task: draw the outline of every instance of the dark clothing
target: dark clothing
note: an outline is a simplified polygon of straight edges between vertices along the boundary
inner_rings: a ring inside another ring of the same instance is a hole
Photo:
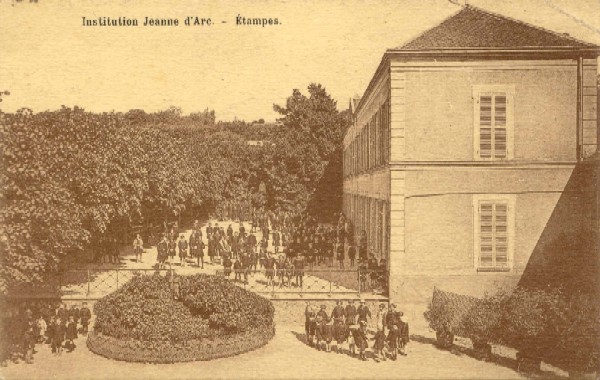
[[[368,348],[368,339],[366,329],[366,327],[362,327],[357,329],[352,330],[353,335],[356,347],[357,346],[361,352]]]
[[[185,258],[187,255],[188,243],[186,240],[182,239],[178,241],[179,255],[181,258]]]
[[[56,316],[62,320],[60,321],[65,321],[67,318],[67,311],[63,308],[59,308],[56,313]]]
[[[352,325],[356,323],[356,319],[357,311],[356,307],[353,305],[347,305],[345,308],[346,324],[348,325]]]
[[[371,313],[368,307],[366,306],[360,305],[357,310],[358,320],[357,319],[358,322],[363,321],[367,321],[367,317],[371,317]]]
[[[167,259],[168,253],[168,244],[166,241],[162,241],[158,243],[157,247],[158,255],[157,254],[159,263],[160,262],[162,262]]]
[[[348,255],[349,259],[354,260],[356,256],[356,250],[355,246],[350,246],[348,250]]]
[[[176,250],[177,244],[174,240],[168,242],[168,254],[170,257],[174,257],[176,254]]]
[[[80,311],[81,323],[83,326],[87,326],[88,325],[91,318],[91,312],[86,306],[82,307]]]
[[[69,322],[66,328],[66,339],[68,340],[72,340],[77,338],[77,330],[76,323],[74,322]]]

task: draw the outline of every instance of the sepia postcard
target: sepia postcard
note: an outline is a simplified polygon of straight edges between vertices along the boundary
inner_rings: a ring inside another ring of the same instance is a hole
[[[182,0],[0,0],[0,379],[482,379],[549,378],[600,379],[600,96],[600,2],[596,0]]]

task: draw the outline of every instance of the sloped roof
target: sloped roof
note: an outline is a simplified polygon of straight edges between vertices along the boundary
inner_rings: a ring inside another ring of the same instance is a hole
[[[473,48],[540,48],[563,47],[585,48],[596,47],[595,45],[578,40],[567,35],[554,32],[503,16],[486,11],[467,5],[454,15],[447,19],[437,26],[430,29],[406,44],[397,48],[397,50],[417,50],[440,49]]]

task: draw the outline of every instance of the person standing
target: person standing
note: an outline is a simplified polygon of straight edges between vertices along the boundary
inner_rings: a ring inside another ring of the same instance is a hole
[[[387,315],[386,322],[388,330],[388,334],[387,339],[388,345],[391,355],[392,360],[397,360],[398,348],[398,344],[400,337],[400,318],[399,314],[396,310],[396,304],[391,304]]]
[[[355,265],[356,249],[355,245],[351,243],[350,244],[348,250],[348,256],[350,260],[350,264],[352,268]]]
[[[113,236],[110,240],[110,245],[111,259],[112,257],[111,262],[115,264],[119,264],[120,262],[119,248],[119,244],[117,238]],[[67,321],[62,321],[65,322]]]
[[[176,255],[177,244],[174,238],[172,237],[170,237],[168,244],[168,249],[169,263],[170,265],[173,264],[175,255]]]
[[[63,347],[63,343],[65,339],[66,333],[66,326],[65,321],[58,317],[56,317],[55,324],[53,334],[52,347],[52,351],[58,355],[62,354]]]
[[[354,330],[354,337],[355,343],[359,350],[359,360],[367,361],[365,352],[368,347],[367,323],[366,321],[365,321],[360,321],[358,329]]]
[[[89,323],[91,319],[91,312],[89,308],[87,306],[87,302],[83,302],[80,312],[81,321],[82,329],[83,334],[87,335]]]
[[[345,258],[344,251],[344,245],[343,240],[339,239],[338,240],[336,246],[336,257],[338,261],[339,265],[339,269],[344,269],[344,262]]]
[[[314,346],[314,340],[316,328],[316,313],[311,303],[308,301],[305,310],[305,333],[309,346]]]
[[[280,233],[277,231],[273,231],[273,245],[275,250],[275,254],[279,252],[280,242]]]
[[[304,265],[304,257],[301,251],[300,251],[298,256],[295,257],[293,261],[293,267],[295,278],[295,285],[298,287],[303,287]]]
[[[357,310],[358,320],[358,322],[363,321],[368,323],[368,318],[371,318],[371,313],[364,299],[360,299],[360,304]]]
[[[70,316],[69,319],[68,323],[66,327],[66,341],[65,345],[67,348],[68,352],[72,352],[75,348],[74,340],[77,339],[77,325],[75,321],[74,320],[73,316]]]
[[[143,241],[139,233],[138,235],[137,233],[136,237],[133,242],[133,248],[136,260],[136,262],[143,262],[142,258],[143,248]]]
[[[205,245],[202,239],[202,236],[200,231],[199,236],[198,254],[197,263],[198,267],[204,268],[204,251]]]
[[[38,334],[36,339],[37,343],[42,343],[45,341],[45,337],[47,330],[47,324],[43,317],[40,315],[36,322],[37,326],[37,330]]]
[[[209,222],[207,227],[206,228],[206,232],[207,240],[210,241],[212,236],[213,230],[212,224]]]
[[[399,310],[398,314],[399,322],[399,344],[398,342],[400,354],[407,357],[407,345],[410,340],[409,337],[409,327],[407,319],[403,312]]]
[[[33,364],[33,353],[36,341],[36,337],[35,334],[33,321],[29,320],[27,323],[24,333],[23,339],[23,343],[24,357],[27,364]],[[3,342],[4,345],[7,342]]]
[[[158,243],[157,248],[157,255],[158,269],[162,269],[164,267],[166,260],[168,256],[168,243],[165,235],[162,235],[161,241]]]
[[[354,300],[350,299],[347,304],[345,308],[345,317],[346,325],[355,325],[356,323],[357,310],[354,304]]]
[[[180,261],[180,265],[182,266],[186,266],[186,262],[188,247],[188,243],[186,239],[185,241],[185,236],[182,234],[178,243]]]
[[[331,351],[330,350],[330,344],[332,340],[331,327],[328,323],[329,323],[329,317],[326,311],[326,306],[321,304],[320,310],[316,316],[317,327],[316,328],[316,332],[317,348],[321,350],[321,342],[325,341],[325,347],[327,352]]]
[[[341,300],[337,300],[336,305],[332,311],[331,318],[333,321],[333,334],[337,343],[336,348],[337,354],[342,353],[342,346],[346,339],[345,316],[345,310],[342,304]]]
[[[228,252],[223,255],[223,261],[224,273],[225,277],[229,279],[229,278],[231,271],[232,265],[232,261],[230,257],[230,255]]]
[[[200,258],[199,251],[201,240],[201,239],[197,231],[198,230],[194,230],[190,236],[189,241],[190,257],[198,259],[197,260],[197,266],[200,267]]]
[[[385,352],[385,324],[387,313],[385,305],[383,303],[379,305],[379,309],[376,315],[376,332],[374,346],[375,361],[386,360]]]

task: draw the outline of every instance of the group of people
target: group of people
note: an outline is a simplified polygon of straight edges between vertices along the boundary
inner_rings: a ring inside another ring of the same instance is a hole
[[[248,210],[231,205],[219,212],[220,217],[248,217],[247,221],[238,218],[225,226],[215,222],[203,227],[195,220],[190,236],[179,234],[173,229],[163,234],[157,245],[157,265],[159,269],[175,264],[185,266],[192,263],[200,268],[204,268],[206,254],[210,264],[221,264],[226,277],[234,276],[234,280],[247,282],[249,274],[257,270],[264,270],[269,286],[276,283],[280,286],[302,286],[305,270],[335,267],[335,260],[339,269],[354,268],[358,265],[361,289],[384,289],[387,285],[385,274],[387,270],[387,263],[384,257],[377,259],[376,255],[368,250],[364,233],[355,234],[352,224],[341,213],[336,223],[329,225],[319,224],[315,218],[305,213],[293,214],[289,212],[258,209]],[[137,261],[142,261],[143,242],[139,234],[132,243]]]
[[[326,305],[321,305],[318,312],[311,303],[307,304],[305,311],[305,332],[308,344],[320,350],[331,352],[331,346],[334,341],[338,355],[344,352],[344,346],[348,345],[348,353],[355,358],[357,351],[359,360],[367,360],[367,348],[369,348],[370,332],[368,327],[372,314],[365,301],[361,299],[360,304],[357,308],[352,299],[344,306],[342,301],[338,300],[330,314],[327,310]],[[390,358],[396,361],[398,354],[407,356],[406,348],[409,341],[409,327],[403,312],[398,310],[394,303],[387,305],[381,302],[375,316],[375,327],[372,350],[376,362]]]
[[[92,313],[88,307],[87,302],[83,302],[80,308],[74,303],[69,307],[62,303],[57,309],[51,304],[46,305],[33,312],[28,308],[12,313],[7,313],[2,327],[5,338],[10,337],[11,347],[6,346],[7,342],[2,342],[3,349],[1,361],[4,366],[10,353],[17,353],[27,363],[32,363],[35,350],[37,344],[49,344],[52,354],[61,355],[63,351],[72,352],[76,347],[75,342],[79,334],[87,335]]]

